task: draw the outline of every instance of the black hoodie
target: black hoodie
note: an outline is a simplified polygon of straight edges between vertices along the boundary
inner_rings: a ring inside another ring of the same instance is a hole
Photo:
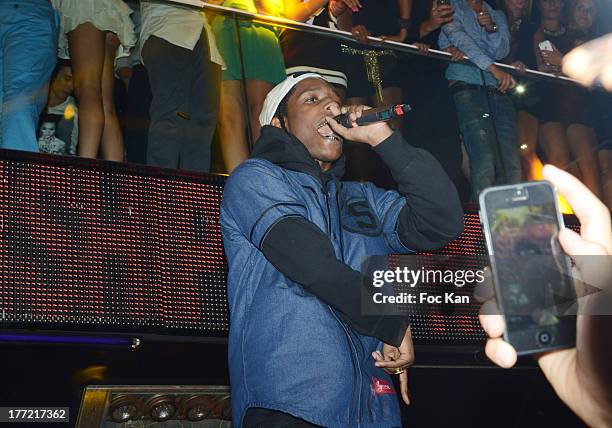
[[[310,292],[339,311],[352,328],[363,334],[376,337],[386,343],[399,346],[404,336],[406,325],[405,320],[399,317],[363,315],[361,308],[361,294],[355,288],[356,283],[363,284],[371,295],[372,284],[370,280],[337,259],[330,238],[313,224],[303,217],[288,217],[273,225],[262,241],[260,248],[267,259],[282,273],[293,281],[301,284]],[[374,148],[388,166],[398,186],[400,193],[407,198],[407,203],[400,213],[396,226],[399,237],[405,247],[417,250],[432,250],[442,247],[459,235],[463,229],[463,212],[455,187],[437,161],[427,151],[413,147],[404,141],[399,133],[395,133]],[[333,180],[342,196],[342,185],[338,180],[344,173],[345,156],[337,160],[328,171],[324,172],[298,139],[279,128],[265,125],[251,157],[265,159],[283,168],[308,174],[318,179],[324,190],[329,180]],[[326,272],[315,282],[307,281],[313,271]]]

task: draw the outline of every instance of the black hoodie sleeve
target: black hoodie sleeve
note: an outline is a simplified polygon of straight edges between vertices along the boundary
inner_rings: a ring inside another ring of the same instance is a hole
[[[268,260],[284,275],[339,311],[352,328],[361,333],[375,337],[386,343],[400,345],[407,326],[406,318],[389,314],[389,307],[373,304],[374,315],[363,315],[362,300],[374,293],[371,280],[337,259],[330,239],[312,223],[299,216],[284,217],[270,228],[262,241],[260,248]],[[387,164],[399,186],[400,193],[408,200],[398,217],[396,227],[400,240],[405,247],[416,250],[428,250],[441,247],[459,235],[463,228],[463,211],[455,187],[437,161],[427,152],[408,145],[397,132],[378,145],[375,149]]]
[[[375,337],[386,343],[397,346],[401,344],[408,324],[406,316],[401,316],[393,312],[395,308],[391,305],[370,304],[367,308],[368,315],[364,315],[362,303],[372,302],[371,296],[375,291],[371,279],[354,270],[336,258],[330,239],[312,223],[300,216],[284,217],[270,228],[263,240],[261,249],[266,258],[282,273],[291,280],[302,285],[308,291],[340,312],[344,320],[355,330],[365,335]]]
[[[404,246],[415,251],[432,250],[440,248],[460,235],[463,230],[463,211],[456,188],[439,163],[430,153],[425,150],[413,147],[404,140],[399,133],[395,132],[388,138],[373,148],[388,166],[394,179],[397,183],[399,191],[408,201],[399,214],[396,227],[400,239]]]

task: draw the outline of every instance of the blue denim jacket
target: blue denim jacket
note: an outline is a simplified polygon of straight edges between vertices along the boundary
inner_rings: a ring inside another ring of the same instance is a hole
[[[338,258],[359,272],[366,256],[411,252],[400,243],[396,230],[397,217],[407,200],[397,192],[381,190],[370,183],[342,182],[342,196],[337,191],[338,182],[330,181],[325,185],[311,175],[283,168],[263,159],[249,159],[237,168],[229,178],[225,187],[221,210],[221,223],[226,253],[230,267],[228,282],[228,295],[231,317],[229,341],[229,360],[234,424],[239,428],[248,407],[262,407],[288,413],[316,424],[328,427],[401,427],[398,397],[389,376],[375,365],[371,353],[380,347],[380,341],[375,338],[358,334],[346,324],[332,308],[280,273],[264,256],[259,248],[267,232],[275,223],[288,216],[302,216],[317,226],[330,237]],[[360,201],[360,206],[368,208],[368,222],[362,222],[352,213],[342,211],[340,206],[348,206],[351,201]],[[377,232],[372,234],[372,221]],[[342,198],[348,203],[340,205]]]
[[[504,58],[509,54],[510,46],[510,35],[506,18],[503,12],[493,9],[483,0],[483,8],[487,10],[499,29],[494,33],[489,33],[478,23],[476,13],[471,9],[466,0],[451,0],[451,4],[454,8],[454,21],[443,26],[439,38],[439,48],[443,49],[453,45],[469,57],[470,61],[475,64],[478,68],[470,65],[450,63],[445,74],[448,80],[455,80],[473,84],[483,84],[481,70],[483,70],[487,86],[497,86],[497,81],[486,69],[496,61]]]

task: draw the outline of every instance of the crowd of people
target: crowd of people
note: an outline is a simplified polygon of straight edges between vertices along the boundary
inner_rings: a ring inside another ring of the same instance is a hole
[[[561,60],[571,49],[606,32],[604,6],[595,0],[453,0],[209,0],[210,3],[352,32],[354,43],[306,32],[286,29],[173,4],[143,0],[16,0],[3,4],[3,71],[0,147],[138,163],[205,172],[211,171],[213,141],[217,140],[224,171],[230,172],[249,156],[261,130],[259,117],[266,94],[287,76],[316,71],[330,81],[346,104],[377,106],[405,102],[414,108],[406,120],[393,123],[413,146],[427,149],[435,156],[466,199],[476,201],[478,193],[487,186],[535,179],[533,165],[539,159],[570,171],[607,205],[612,207],[612,136],[610,95],[565,83],[528,77],[527,68],[561,75]],[[370,180],[387,187],[395,186],[389,172],[371,148],[346,141],[347,179]],[[446,50],[454,62],[407,54],[371,42],[367,36],[416,45],[423,55],[431,48]],[[512,74],[494,62],[504,62],[517,68]]]

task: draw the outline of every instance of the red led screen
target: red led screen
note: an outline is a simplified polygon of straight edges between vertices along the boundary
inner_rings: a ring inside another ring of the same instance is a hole
[[[226,299],[227,267],[220,234],[219,209],[224,180],[222,176],[192,174],[146,167],[0,150],[0,261],[3,265],[0,298],[4,328],[33,327],[47,329],[202,337],[226,336],[228,329],[228,309]],[[417,343],[444,341],[467,344],[481,341],[484,337],[476,316],[478,307],[474,306],[472,315],[414,313],[412,319],[413,334]],[[478,255],[487,254],[477,213],[473,210],[466,213],[465,230],[461,237],[436,254],[460,255],[468,267],[480,268]]]

